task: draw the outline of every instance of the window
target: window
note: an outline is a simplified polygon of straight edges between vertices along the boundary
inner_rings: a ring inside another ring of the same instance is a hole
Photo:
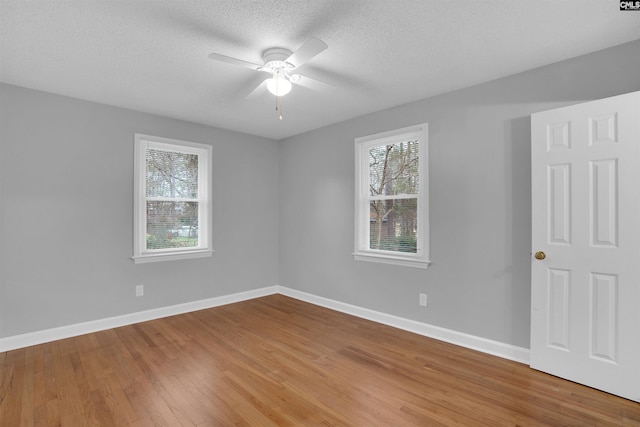
[[[379,262],[423,268],[427,268],[429,264],[428,179],[428,141],[427,136],[428,124],[419,125],[355,139],[356,183],[355,233],[355,260]]]
[[[134,262],[139,263],[211,256],[211,180],[212,148],[206,145],[139,134],[135,134],[135,147],[134,228]]]

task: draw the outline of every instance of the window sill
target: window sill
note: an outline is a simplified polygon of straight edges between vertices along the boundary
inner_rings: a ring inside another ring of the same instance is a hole
[[[195,251],[182,252],[160,253],[148,254],[133,256],[132,259],[136,264],[143,263],[157,262],[179,260],[199,258],[211,257],[214,251],[212,250],[193,250]]]
[[[415,257],[402,256],[386,254],[363,252],[352,253],[355,261],[362,261],[382,263],[416,268],[427,269],[431,262],[428,260],[422,259]]]

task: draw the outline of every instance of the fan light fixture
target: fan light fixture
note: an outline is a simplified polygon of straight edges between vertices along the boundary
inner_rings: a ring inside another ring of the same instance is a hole
[[[267,87],[270,93],[278,97],[283,96],[287,94],[291,91],[292,87],[291,82],[287,79],[285,75],[278,70],[274,74],[272,78],[267,80]]]

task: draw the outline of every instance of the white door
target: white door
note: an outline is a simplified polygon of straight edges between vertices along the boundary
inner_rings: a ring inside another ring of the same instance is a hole
[[[640,402],[640,91],[614,97],[534,114],[531,119],[532,131],[532,256],[531,367],[561,377]]]

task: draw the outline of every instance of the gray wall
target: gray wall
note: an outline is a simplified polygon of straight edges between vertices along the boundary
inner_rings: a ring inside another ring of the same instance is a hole
[[[276,141],[6,85],[0,85],[0,265],[0,338],[8,336],[224,295],[278,284],[278,150]],[[133,136],[137,132],[213,145],[214,253],[211,258],[134,265],[132,261],[133,197]],[[134,289],[136,284],[145,284],[145,296],[136,299]]]
[[[523,347],[529,348],[530,282],[530,113],[565,105],[640,90],[640,40],[623,45],[477,86],[371,114],[287,139],[280,143],[280,285],[347,303]],[[354,138],[424,122],[430,123],[430,163],[431,267],[425,270],[356,261],[352,259],[354,226]],[[418,295],[421,291],[429,295],[428,308],[418,307]]]

